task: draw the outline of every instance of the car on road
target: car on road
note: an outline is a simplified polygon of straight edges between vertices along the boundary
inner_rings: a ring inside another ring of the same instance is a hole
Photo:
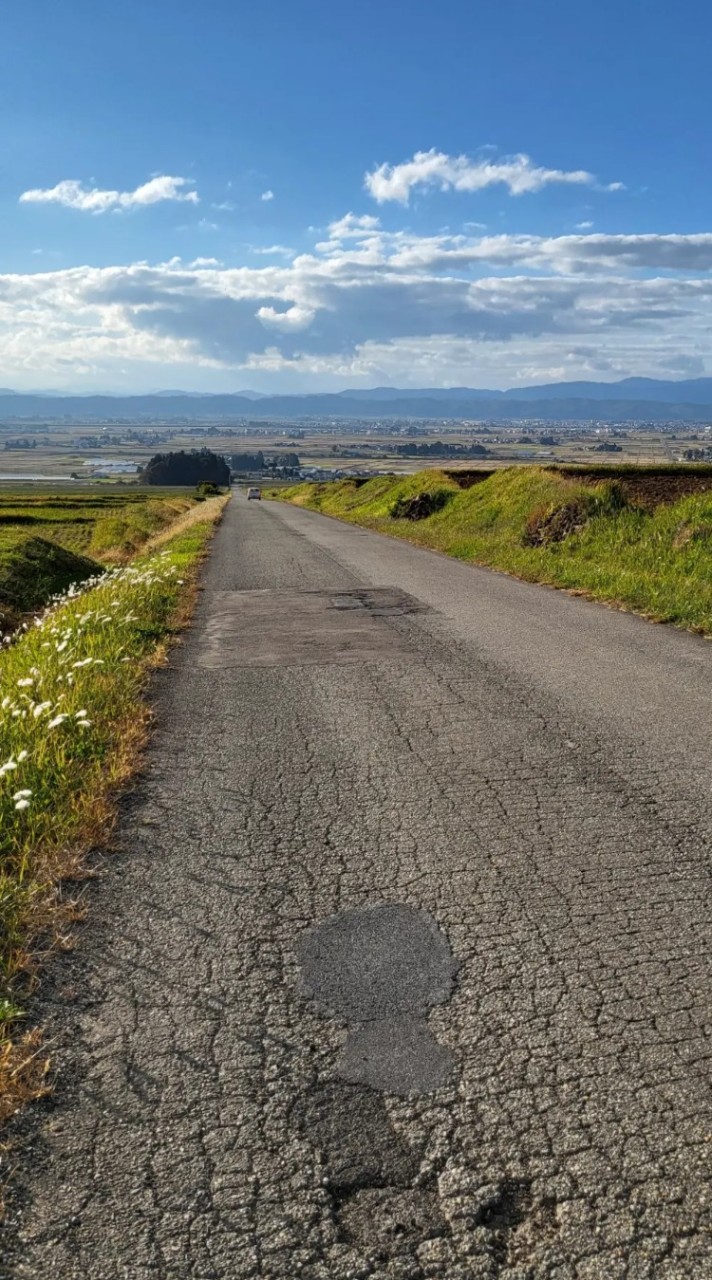
[[[247,492],[247,496],[248,500],[255,499],[260,501],[262,496],[260,487],[250,487]]]

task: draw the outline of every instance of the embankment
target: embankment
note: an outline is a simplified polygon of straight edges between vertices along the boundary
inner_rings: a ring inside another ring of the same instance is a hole
[[[549,584],[705,634],[712,634],[712,467],[558,469],[538,467],[519,467],[490,472],[425,471],[402,478],[389,476],[296,486],[271,495],[284,500],[535,582]]]

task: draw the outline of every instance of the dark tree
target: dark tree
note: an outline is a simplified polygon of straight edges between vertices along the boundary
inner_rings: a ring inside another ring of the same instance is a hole
[[[477,442],[467,445],[461,445],[439,441],[433,442],[424,442],[420,444],[413,442],[396,446],[396,453],[402,456],[430,458],[469,458],[489,456],[486,448]]]
[[[264,469],[265,460],[261,450],[255,453],[232,453],[231,460],[232,469],[239,472],[260,472]]]
[[[189,452],[181,451],[154,455],[145,467],[141,477],[143,483],[150,485],[194,487],[202,483],[208,483],[220,486],[230,486],[230,469],[224,458],[207,449]]]

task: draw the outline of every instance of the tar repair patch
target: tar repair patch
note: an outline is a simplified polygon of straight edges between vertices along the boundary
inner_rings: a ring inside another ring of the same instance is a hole
[[[349,1033],[337,1068],[342,1079],[400,1095],[425,1094],[450,1084],[455,1072],[455,1058],[432,1034],[427,1024],[429,1009],[450,999],[458,966],[445,935],[429,913],[403,904],[384,904],[341,912],[319,923],[300,937],[295,950],[301,971],[301,993],[312,999],[323,1014],[334,1016],[349,1026]]]
[[[210,597],[209,614],[200,643],[197,666],[210,669],[344,664],[385,660],[402,656],[408,649],[407,643],[394,628],[388,626],[386,619],[428,611],[426,606],[396,588],[360,588],[355,590],[309,591],[257,590],[216,592]]]

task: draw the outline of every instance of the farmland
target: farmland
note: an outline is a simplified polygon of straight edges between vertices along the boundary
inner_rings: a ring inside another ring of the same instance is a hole
[[[133,488],[128,490],[108,489],[67,490],[48,493],[14,486],[0,490],[0,631],[15,626],[20,616],[40,608],[51,596],[66,589],[70,583],[84,580],[107,566],[124,564],[154,537],[188,512],[195,503],[195,497],[186,492]]]

